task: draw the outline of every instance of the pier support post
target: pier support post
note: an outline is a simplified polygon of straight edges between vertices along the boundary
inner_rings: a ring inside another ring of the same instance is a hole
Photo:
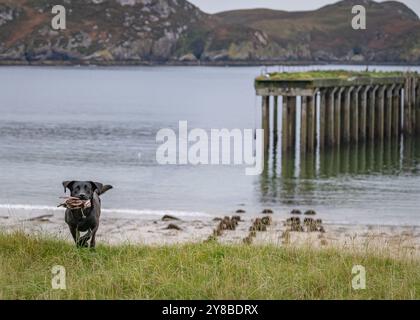
[[[350,124],[351,132],[351,142],[355,144],[357,144],[357,143],[359,139],[359,93],[362,87],[358,87],[354,90],[353,91],[351,101],[352,102],[351,111],[351,126]]]
[[[295,150],[295,146],[296,122],[296,97],[283,96],[282,124],[282,149],[284,153],[290,150]]]
[[[293,153],[296,148],[296,107],[297,109],[296,103],[297,101],[296,96],[290,96],[288,97],[287,97],[290,114],[288,126],[289,128],[288,132],[289,132],[290,147]]]
[[[305,96],[301,96],[301,118],[300,139],[300,144],[301,154],[305,154],[307,150],[307,134],[308,136],[307,129],[307,118],[308,112],[307,97]]]
[[[341,121],[342,109],[342,94],[344,90],[344,88],[339,88],[336,94],[335,101],[335,106],[334,127],[335,133],[334,131],[336,142],[336,146],[340,148],[341,142],[341,137],[342,125]]]
[[[386,92],[385,113],[385,123],[384,127],[385,133],[386,138],[391,138],[392,136],[392,129],[393,109],[393,94],[395,86],[396,85],[391,85],[386,88]]]
[[[376,94],[379,87],[377,86],[376,86],[372,88],[371,89],[368,94],[368,115],[367,113],[368,121],[367,119],[368,125],[368,138],[371,143],[375,140],[375,129],[376,123],[375,119],[376,99]]]
[[[370,88],[370,86],[366,86],[361,89],[360,99],[359,114],[359,139],[363,141],[363,143],[366,139],[367,133],[367,95]]]
[[[354,91],[354,87],[350,87],[345,89],[344,96],[344,103],[342,113],[343,111],[342,126],[342,137],[343,143],[349,143],[350,141],[350,116],[351,102],[352,92]]]
[[[288,100],[286,96],[283,96],[282,99],[282,146],[283,158],[290,146],[290,142],[288,132],[288,126],[290,114],[288,103]]]
[[[376,137],[381,141],[383,141],[384,137],[384,113],[385,95],[385,91],[386,87],[384,86],[380,86],[378,90],[376,104],[375,112],[376,116]]]
[[[326,135],[326,143],[328,147],[331,147],[335,145],[335,131],[334,127],[335,113],[335,94],[338,88],[334,88],[329,90],[326,94],[326,127],[325,131]]]
[[[418,78],[416,92],[416,109],[415,107],[416,113],[416,133],[419,134],[420,134],[420,78]]]
[[[398,138],[400,134],[401,122],[400,116],[401,114],[401,86],[397,84],[394,88],[392,95],[392,136],[396,138]]]
[[[411,127],[412,128],[411,132],[414,133],[416,129],[416,119],[417,103],[416,99],[417,77],[412,76],[411,87],[411,118],[412,122]]]
[[[318,143],[321,151],[324,150],[325,146],[326,134],[326,91],[321,89],[320,94],[320,104],[319,109],[320,117],[319,115],[320,120],[319,125],[319,141]]]
[[[276,146],[277,146],[278,140],[278,96],[274,96],[273,115],[273,145]]]
[[[315,150],[316,128],[316,103],[317,99],[316,96],[316,92],[314,96],[308,96],[307,99],[307,148],[308,152],[312,152]]]
[[[262,127],[264,131],[264,152],[265,156],[268,152],[270,143],[270,114],[269,110],[270,100],[270,96],[263,96],[262,99]]]
[[[403,129],[404,113],[404,104],[403,91],[404,85],[400,85],[399,94],[399,111],[398,109],[399,124],[398,122],[399,127],[398,132],[399,130],[399,135],[403,133]]]
[[[405,81],[404,92],[404,117],[403,130],[405,134],[411,134],[412,132],[411,127],[412,123],[411,118],[411,90],[411,82],[409,77],[407,77]]]

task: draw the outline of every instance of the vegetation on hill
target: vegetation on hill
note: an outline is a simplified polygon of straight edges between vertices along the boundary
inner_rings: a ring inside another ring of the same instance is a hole
[[[318,71],[296,72],[276,72],[261,76],[257,77],[257,80],[306,80],[329,79],[334,79],[347,80],[353,78],[379,78],[396,77],[400,77],[404,76],[404,72],[391,71],[393,72],[369,71],[365,71],[357,72],[359,71],[336,70],[316,70]]]
[[[0,63],[125,63],[254,63],[285,62],[418,63],[420,59],[420,21],[416,14],[404,4],[395,1],[377,2],[367,0],[363,2],[367,10],[367,30],[353,30],[351,26],[352,14],[350,8],[361,1],[345,0],[313,11],[291,12],[262,9],[229,11],[211,15],[205,13],[185,0],[0,0]],[[62,4],[67,10],[67,30],[57,31],[51,29],[51,7]]]

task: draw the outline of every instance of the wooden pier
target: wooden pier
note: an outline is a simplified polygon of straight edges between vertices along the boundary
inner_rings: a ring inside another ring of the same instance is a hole
[[[299,74],[287,73],[269,74],[258,77],[255,81],[256,94],[262,97],[262,126],[264,130],[264,152],[268,152],[270,148],[270,141],[276,145],[281,140],[281,150],[285,153],[293,153],[299,146],[301,154],[313,153],[333,148],[338,148],[342,145],[355,145],[366,142],[376,143],[389,139],[399,138],[401,134],[412,135],[420,133],[420,77],[417,73],[377,72],[318,71]],[[279,115],[281,119],[281,133],[278,127]],[[272,122],[273,128],[269,128]],[[300,142],[298,146],[297,137]],[[277,109],[281,107],[281,112]]]

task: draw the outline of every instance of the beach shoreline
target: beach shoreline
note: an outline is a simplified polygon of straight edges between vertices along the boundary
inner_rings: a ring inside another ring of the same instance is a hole
[[[311,217],[303,215],[289,217],[298,217],[302,223],[302,230],[292,229],[288,220],[277,214],[228,214],[217,216],[184,216],[168,215],[163,210],[161,215],[143,215],[145,216],[110,214],[102,215],[97,236],[97,243],[111,245],[147,245],[154,246],[198,243],[213,240],[223,244],[237,245],[245,243],[259,245],[289,246],[296,247],[311,247],[316,249],[329,248],[337,248],[345,250],[387,252],[394,257],[409,255],[420,258],[420,226],[364,225],[339,224],[322,221],[322,232],[318,230],[312,231],[303,224],[304,218],[316,220],[317,216]],[[8,215],[0,214],[0,232],[10,233],[20,231],[30,235],[41,235],[68,241],[73,241],[64,219],[64,210],[50,210],[38,215],[26,216]],[[224,218],[233,216],[240,217],[239,221],[233,230],[223,229],[216,232]],[[258,230],[251,236],[250,228],[262,217],[269,217],[270,223],[262,230]]]

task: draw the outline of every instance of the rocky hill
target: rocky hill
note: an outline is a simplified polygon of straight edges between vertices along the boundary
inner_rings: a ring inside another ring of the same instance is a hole
[[[383,62],[420,63],[420,21],[416,14],[403,4],[393,1],[379,3],[369,0],[345,0],[313,11],[301,12],[290,12],[260,9],[231,11],[212,15],[207,14],[185,0],[0,0],[0,63],[6,64],[73,63],[113,64],[186,63],[270,63],[282,61],[299,62],[360,62],[379,63]],[[367,7],[367,30],[352,30],[351,25],[351,7],[362,2]],[[67,8],[67,30],[55,31],[51,29],[51,8],[59,3]]]

